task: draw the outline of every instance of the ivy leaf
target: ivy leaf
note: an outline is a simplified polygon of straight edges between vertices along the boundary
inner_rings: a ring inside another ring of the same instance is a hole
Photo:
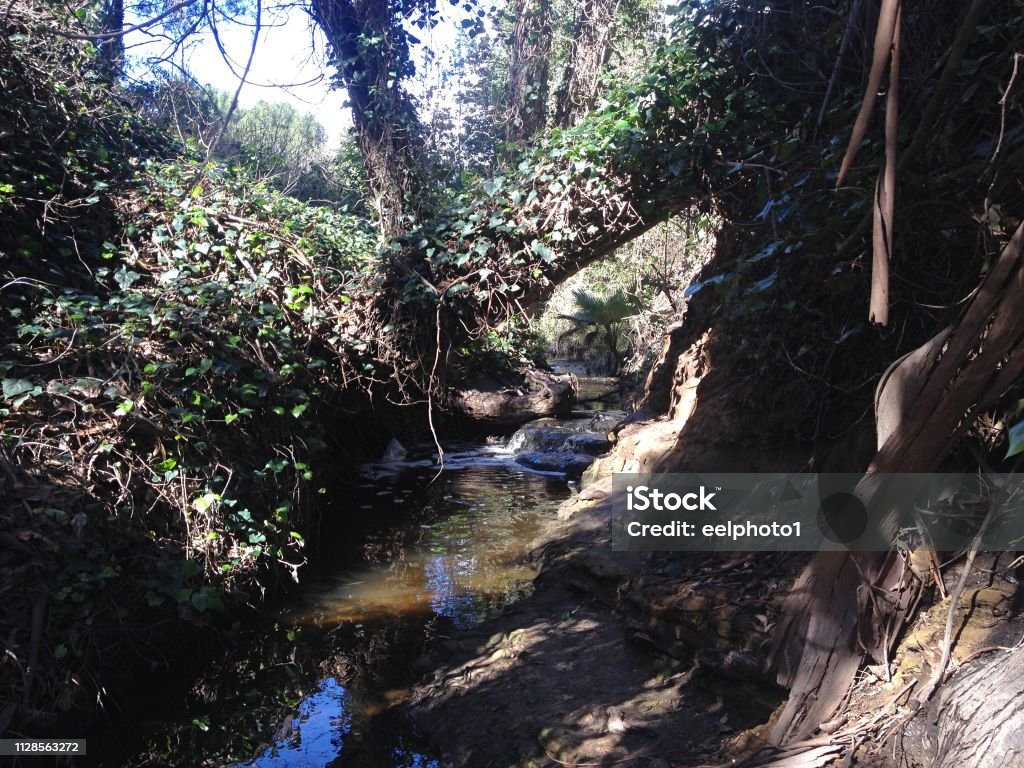
[[[531,250],[540,257],[546,263],[552,263],[557,258],[555,252],[549,247],[535,238],[531,243]]]
[[[504,178],[499,176],[494,179],[483,182],[482,187],[483,190],[488,196],[493,197],[500,192],[504,184]]]
[[[140,274],[134,271],[127,270],[122,265],[114,274],[114,278],[121,290],[125,291],[129,289],[135,282],[141,278]]]
[[[31,392],[35,387],[33,383],[27,380],[21,379],[3,379],[2,386],[3,396],[5,400],[10,400],[27,393]]]
[[[1024,421],[1020,421],[1009,429],[1009,444],[1008,451],[1005,458],[1009,458],[1024,452]]]

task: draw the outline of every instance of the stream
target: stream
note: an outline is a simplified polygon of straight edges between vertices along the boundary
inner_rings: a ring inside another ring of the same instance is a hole
[[[530,592],[533,573],[526,560],[531,544],[570,493],[573,482],[592,457],[607,447],[603,435],[623,414],[579,411],[568,421],[541,420],[527,425],[510,438],[444,445],[444,470],[438,468],[435,445],[390,446],[383,461],[361,468],[362,483],[351,501],[330,511],[357,519],[361,525],[338,540],[336,566],[305,584],[296,596],[253,626],[233,626],[224,648],[185,681],[179,679],[180,691],[154,703],[150,718],[135,722],[130,753],[101,761],[101,765],[233,765],[246,768],[379,766],[390,768],[439,768],[439,764],[399,711],[425,670],[417,665],[427,642],[442,642],[483,622]],[[588,391],[596,391],[605,382],[591,382]]]

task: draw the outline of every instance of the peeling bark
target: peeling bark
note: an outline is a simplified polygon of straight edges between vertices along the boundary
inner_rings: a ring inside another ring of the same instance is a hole
[[[946,683],[928,708],[910,723],[899,741],[905,762],[900,763],[913,768],[987,768],[991,766],[1016,766],[1024,764],[1024,648],[1019,647],[1010,651],[994,654],[963,669]]]
[[[900,381],[898,402],[911,405],[896,424],[885,425],[890,432],[856,491],[871,510],[881,502],[894,509],[907,487],[877,481],[880,474],[933,472],[980,409],[998,399],[1024,372],[1024,319],[1018,309],[1024,305],[1024,229],[1021,225],[982,282],[960,321],[904,360],[908,375]],[[858,555],[824,552],[814,558],[793,589],[785,617],[777,629],[770,660],[781,684],[791,687],[791,696],[771,738],[779,744],[806,737],[836,710],[850,688],[865,649],[877,656],[886,640],[891,640],[905,613],[909,590],[903,584],[898,561],[893,554]],[[887,627],[886,635],[870,643],[857,634],[874,627]],[[864,606],[860,596],[866,589],[884,597]],[[895,534],[895,523],[883,518],[882,534]]]

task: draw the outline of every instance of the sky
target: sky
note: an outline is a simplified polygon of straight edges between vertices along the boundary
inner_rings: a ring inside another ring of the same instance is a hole
[[[340,136],[351,126],[349,111],[344,105],[345,93],[341,90],[332,90],[329,78],[332,69],[325,62],[325,40],[303,9],[294,7],[282,11],[263,28],[248,79],[240,95],[239,106],[248,107],[261,100],[288,102],[300,112],[312,112],[327,130],[331,144],[336,145]],[[189,69],[202,82],[231,93],[236,89],[250,52],[252,41],[251,29],[227,24],[220,35],[227,54],[233,61],[233,67],[229,67],[209,34],[194,48],[188,60]]]
[[[351,126],[350,112],[345,106],[345,92],[331,88],[330,77],[333,70],[326,62],[326,41],[303,8],[294,6],[265,12],[259,42],[247,82],[240,93],[239,106],[249,107],[261,100],[286,102],[302,113],[311,112],[327,131],[329,145],[338,146],[341,137]],[[225,61],[209,32],[196,36],[185,52],[180,53],[174,60],[187,68],[199,82],[230,93],[236,89],[252,46],[252,28],[225,23],[219,27],[221,39],[232,65]],[[431,31],[417,34],[437,55],[433,65],[427,65],[420,54],[416,57],[420,71],[442,66],[453,46],[457,33],[454,21],[445,21]],[[127,54],[139,60],[163,55],[165,43],[138,32],[126,35]],[[126,25],[140,20],[126,12]],[[431,80],[431,72],[425,71],[424,83]],[[417,91],[413,83],[410,90]]]

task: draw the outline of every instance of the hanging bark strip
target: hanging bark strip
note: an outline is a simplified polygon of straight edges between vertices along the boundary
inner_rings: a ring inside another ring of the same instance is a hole
[[[883,0],[875,36],[872,64],[863,101],[855,121],[836,183],[837,188],[842,185],[865,135],[886,67],[890,60],[901,0]]]
[[[903,405],[891,434],[880,448],[855,493],[870,504],[885,503],[889,509],[899,503],[901,488],[879,481],[879,476],[898,473],[926,473],[936,468],[979,411],[996,400],[1024,374],[1024,274],[1024,225],[1020,226],[982,282],[959,322],[922,347],[923,355],[910,354],[890,378],[903,382],[898,398]],[[858,553],[822,552],[814,558],[793,587],[768,660],[780,683],[791,688],[789,700],[771,736],[779,744],[803,738],[811,733],[839,707],[849,691],[865,652],[884,657],[883,646],[894,640],[913,593],[902,576],[902,561],[892,553]],[[865,589],[882,596],[879,600],[864,601]],[[883,521],[882,533],[894,533],[891,519]],[[903,364],[911,368],[907,376],[896,375]]]
[[[869,321],[887,327],[889,320],[889,266],[893,253],[893,224],[894,220],[898,125],[901,11],[897,3],[895,27],[893,33],[885,118],[885,158],[882,172],[877,180],[873,219],[873,255]]]
[[[873,237],[872,278],[869,311],[869,321],[884,326],[888,324],[889,306],[889,262],[892,252],[892,227],[894,204],[896,168],[896,144],[898,125],[899,34],[901,19],[901,0],[883,0],[875,35],[872,64],[863,101],[855,121],[835,186],[841,186],[855,158],[870,121],[871,114],[886,68],[889,63],[889,87],[886,102],[886,151],[883,169],[876,182],[873,215]]]

